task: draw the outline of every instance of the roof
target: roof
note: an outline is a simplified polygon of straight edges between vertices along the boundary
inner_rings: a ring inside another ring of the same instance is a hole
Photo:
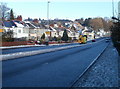
[[[24,21],[25,25],[24,26],[26,25],[30,28],[34,29],[35,28],[46,28],[43,24],[37,23],[26,21]]]
[[[50,26],[49,29],[52,31],[56,31],[56,29],[54,29],[54,28]]]
[[[27,24],[29,28],[34,29],[35,27],[29,23],[26,23],[26,26]]]
[[[6,27],[10,27],[14,26],[17,27],[15,23],[12,21],[3,21],[3,25]]]
[[[24,27],[24,25],[19,21],[14,21],[14,23],[15,23],[17,27]]]

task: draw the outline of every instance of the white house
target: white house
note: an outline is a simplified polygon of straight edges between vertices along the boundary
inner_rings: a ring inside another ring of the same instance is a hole
[[[18,22],[13,22],[15,23],[17,27],[13,27],[14,37],[15,38],[28,38],[29,34],[29,28],[24,27],[24,25],[22,25],[22,24]]]
[[[99,31],[97,33],[98,36],[101,37],[105,36],[106,32],[102,29],[99,29]]]
[[[24,38],[28,39],[29,33],[29,28],[27,28],[23,25],[21,25],[23,24],[18,21],[3,21],[4,26],[2,27],[5,29],[4,32],[7,32],[11,30],[12,32],[13,30],[13,38]]]

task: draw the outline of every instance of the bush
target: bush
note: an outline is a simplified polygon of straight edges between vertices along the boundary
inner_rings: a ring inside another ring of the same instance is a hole
[[[61,37],[57,37],[57,41],[61,41]]]
[[[111,32],[112,32],[111,36],[113,43],[117,50],[120,56],[120,22],[116,22],[116,24],[115,22],[111,28]]]
[[[2,38],[2,42],[13,42],[14,40],[14,38]]]

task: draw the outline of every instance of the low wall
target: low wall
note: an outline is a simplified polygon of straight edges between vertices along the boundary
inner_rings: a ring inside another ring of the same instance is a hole
[[[25,45],[35,45],[35,42],[25,41],[17,41],[13,42],[2,42],[2,46],[12,46]],[[69,43],[71,42],[67,42],[61,41],[62,42],[52,41],[54,42],[49,42],[49,44],[56,44],[65,43]],[[45,44],[45,42],[41,43],[44,44]]]
[[[15,42],[2,42],[2,46],[12,46],[25,45],[34,45],[36,43],[31,43],[27,41],[17,41]]]

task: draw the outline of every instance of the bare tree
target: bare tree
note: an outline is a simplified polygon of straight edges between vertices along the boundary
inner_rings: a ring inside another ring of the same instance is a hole
[[[89,21],[91,28],[92,26],[95,31],[99,31],[99,29],[103,29],[104,27],[103,23],[102,18],[93,18],[95,19],[91,19],[90,22]]]
[[[7,7],[7,3],[0,3],[0,7],[2,15],[2,19],[4,20],[8,18],[9,18],[9,13],[10,15],[9,11],[10,9],[11,8]]]
[[[104,31],[110,31],[110,28],[113,24],[114,23],[110,20],[108,20],[102,19],[104,28]]]

